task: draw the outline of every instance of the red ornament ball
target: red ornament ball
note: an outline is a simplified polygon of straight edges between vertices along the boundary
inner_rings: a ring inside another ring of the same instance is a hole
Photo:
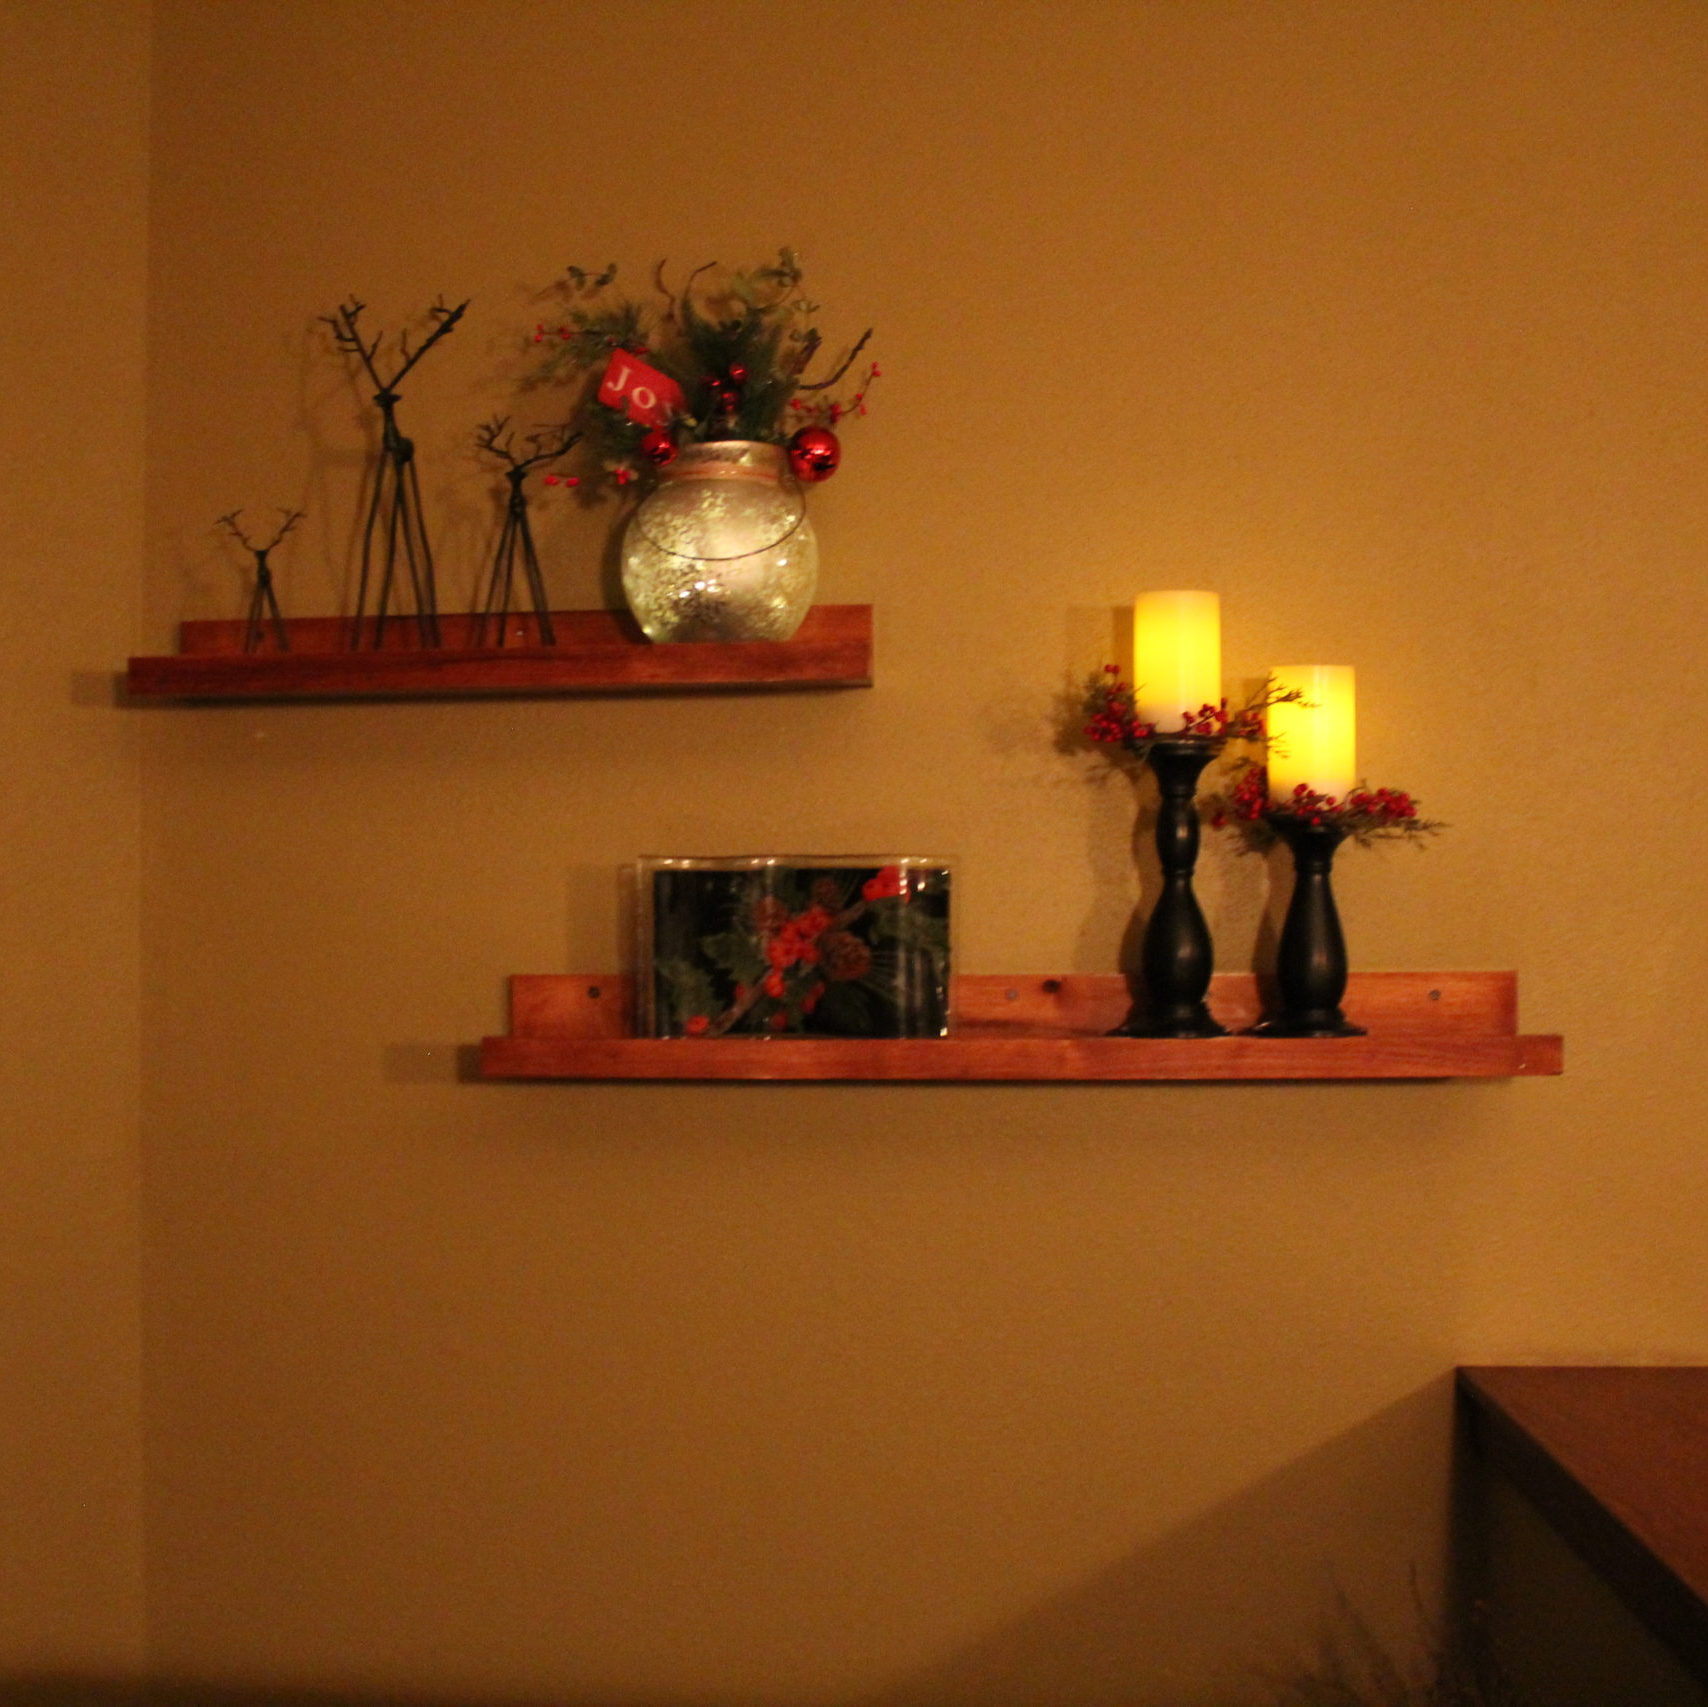
[[[788,442],[787,450],[790,464],[797,478],[806,483],[819,482],[829,478],[839,467],[841,452],[837,436],[827,428],[807,427],[796,432]]]
[[[637,446],[640,455],[655,466],[663,467],[676,459],[678,448],[674,435],[667,428],[655,427],[643,434]]]

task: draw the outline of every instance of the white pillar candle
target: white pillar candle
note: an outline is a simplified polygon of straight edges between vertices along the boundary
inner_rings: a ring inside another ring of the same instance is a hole
[[[1139,594],[1134,607],[1134,681],[1138,718],[1163,733],[1179,731],[1205,704],[1217,705],[1222,697],[1219,610],[1219,595],[1202,591],[1160,591]]]
[[[1301,701],[1271,704],[1266,711],[1269,795],[1272,801],[1285,802],[1301,783],[1314,793],[1344,801],[1357,782],[1355,735],[1356,726],[1354,669],[1349,666],[1275,666],[1270,673],[1273,686],[1280,691],[1295,689],[1302,695]]]

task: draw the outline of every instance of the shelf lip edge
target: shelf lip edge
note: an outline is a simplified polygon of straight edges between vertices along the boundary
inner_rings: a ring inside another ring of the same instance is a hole
[[[1404,1039],[1372,1045],[1368,1040],[1153,1040],[1019,1035],[1001,1038],[884,1039],[865,1046],[876,1070],[860,1070],[861,1039],[736,1039],[701,1042],[686,1039],[489,1036],[479,1045],[481,1081],[705,1083],[1302,1083],[1488,1080],[1556,1075],[1559,1037],[1530,1035],[1424,1048]],[[1240,1063],[1216,1062],[1215,1050],[1240,1045]],[[811,1052],[822,1050],[838,1059],[815,1062]],[[1313,1055],[1313,1051],[1351,1048],[1352,1053]],[[715,1051],[731,1051],[720,1065]],[[1286,1053],[1265,1060],[1270,1049]]]
[[[235,702],[573,695],[630,695],[869,688],[873,685],[873,606],[817,605],[791,640],[661,644],[639,637],[623,613],[608,610],[553,612],[563,629],[557,644],[462,645],[470,619],[461,614],[445,617],[452,643],[431,649],[412,644],[374,650],[327,643],[343,631],[347,618],[296,618],[302,643],[290,652],[243,652],[237,644],[194,644],[173,654],[131,656],[123,676],[125,695],[131,701]],[[182,623],[180,632],[209,631],[228,643],[243,630],[242,622]]]

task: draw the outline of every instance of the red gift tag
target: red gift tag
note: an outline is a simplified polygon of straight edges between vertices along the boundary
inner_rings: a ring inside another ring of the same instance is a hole
[[[631,421],[644,426],[662,426],[683,410],[684,396],[680,386],[667,375],[650,366],[626,350],[619,349],[613,353],[597,393],[599,400],[609,406],[624,408]]]

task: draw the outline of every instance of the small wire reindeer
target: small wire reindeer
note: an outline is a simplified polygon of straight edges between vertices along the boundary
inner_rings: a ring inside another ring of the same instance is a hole
[[[352,297],[332,315],[320,317],[332,330],[337,349],[358,358],[376,389],[374,400],[382,414],[382,436],[364,530],[356,607],[350,633],[350,648],[360,647],[377,536],[382,536],[383,564],[376,593],[371,645],[377,650],[382,644],[400,550],[408,573],[421,644],[434,648],[441,644],[433,560],[422,509],[414,442],[400,432],[396,417],[399,383],[433,346],[453,331],[468,307],[468,299],[453,308],[438,300],[429,310],[433,328],[413,351],[407,328],[397,338],[398,365],[388,378],[381,375],[376,365],[384,334],[365,342],[358,323],[366,305]]]
[[[549,605],[531,529],[525,483],[530,470],[564,456],[582,437],[566,425],[527,434],[523,451],[517,451],[514,432],[507,431],[509,417],[499,416],[479,428],[475,437],[476,447],[502,461],[510,492],[483,600],[475,613],[474,645],[486,645],[487,624],[496,619],[496,645],[504,646],[517,560],[520,556],[534,610],[540,645],[556,645]]]
[[[289,638],[274,588],[269,554],[304,516],[305,511],[279,509],[283,519],[272,538],[264,545],[256,545],[240,526],[241,510],[235,510],[217,519],[253,557],[255,578],[248,606],[243,639],[243,651],[248,654],[259,650],[266,625],[270,624],[278,651],[289,651]]]

